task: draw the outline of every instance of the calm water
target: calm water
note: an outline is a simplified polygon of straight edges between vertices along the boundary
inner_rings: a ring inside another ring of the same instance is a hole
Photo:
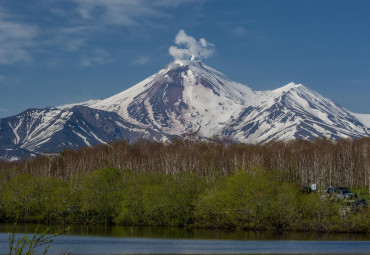
[[[75,254],[241,254],[245,253],[254,254],[260,253],[271,254],[358,254],[370,254],[370,234],[327,234],[292,232],[285,232],[281,233],[275,232],[249,231],[196,230],[192,229],[147,227],[72,226],[69,233],[63,236],[56,237],[51,247],[50,252],[55,254],[62,250],[67,250]],[[8,232],[12,230],[12,224],[1,224],[0,229],[0,254],[8,254]],[[32,233],[36,226],[31,224],[18,224],[16,231],[20,237],[25,233]],[[58,226],[51,226],[52,232],[57,230]]]

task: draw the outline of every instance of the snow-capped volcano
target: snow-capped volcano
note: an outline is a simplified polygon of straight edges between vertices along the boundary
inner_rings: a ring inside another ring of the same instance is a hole
[[[275,90],[267,91],[255,91],[246,86],[231,80],[221,73],[197,61],[176,60],[163,69],[131,88],[109,98],[90,104],[89,107],[118,113],[122,118],[134,124],[170,135],[180,135],[196,132],[199,137],[209,138],[215,135],[230,138],[235,141],[252,143],[276,140],[287,140],[297,138],[311,139],[317,137],[326,137],[335,139],[349,137],[357,137],[369,135],[369,129],[350,112],[317,93],[300,84],[291,83]]]
[[[116,139],[124,139],[132,141],[142,138],[159,141],[169,140],[173,137],[191,134],[206,140],[214,136],[229,138],[236,142],[259,143],[275,140],[310,139],[317,137],[325,137],[333,139],[370,136],[369,115],[352,113],[330,100],[300,84],[290,83],[278,89],[267,91],[256,91],[246,86],[231,80],[221,73],[198,61],[188,60],[176,60],[163,69],[134,86],[118,94],[103,100],[90,100],[85,102],[44,109],[30,109],[16,116],[0,119],[0,158],[15,159],[32,153],[55,152],[68,148],[77,148],[110,141]]]
[[[248,105],[255,104],[258,97],[253,90],[241,84],[232,81],[228,79],[223,75],[215,70],[197,61],[178,61],[174,62],[150,77],[129,89],[114,96],[90,105],[90,107],[103,110],[116,112],[123,118],[131,122],[139,125],[173,135],[180,135],[190,130],[198,131],[201,136],[207,137],[211,134],[217,134],[222,130],[223,126],[227,123],[243,109]]]

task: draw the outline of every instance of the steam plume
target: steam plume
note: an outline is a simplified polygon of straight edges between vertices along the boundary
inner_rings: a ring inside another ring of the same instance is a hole
[[[212,55],[214,50],[214,44],[208,42],[203,38],[200,39],[199,42],[194,38],[186,34],[184,30],[180,30],[176,36],[174,41],[177,46],[171,46],[169,49],[169,53],[175,60],[179,59],[180,60],[190,60],[188,59],[194,60],[199,59],[206,58]],[[183,46],[183,48],[176,47],[178,46]]]

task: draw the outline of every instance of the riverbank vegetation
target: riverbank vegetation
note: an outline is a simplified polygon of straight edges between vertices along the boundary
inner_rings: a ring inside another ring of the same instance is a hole
[[[65,151],[58,156],[48,157],[40,157],[35,160],[0,164],[1,175],[0,194],[0,221],[15,221],[51,223],[68,223],[173,226],[181,226],[210,228],[267,229],[332,232],[370,232],[370,208],[358,210],[348,210],[345,216],[339,210],[344,206],[342,202],[333,202],[323,198],[320,192],[307,194],[301,192],[300,184],[308,185],[312,183],[351,187],[362,196],[368,194],[370,171],[370,139],[343,140],[336,143],[324,140],[256,145],[227,144],[220,141],[212,142],[177,141],[167,145],[143,141],[132,145],[121,142],[73,151]]]
[[[14,223],[13,231],[9,233],[8,241],[9,243],[9,255],[31,255],[38,254],[47,255],[51,244],[54,238],[65,233],[65,232],[69,231],[69,228],[63,230],[59,232],[52,234],[49,233],[50,229],[48,228],[41,232],[40,233],[37,226],[34,232],[31,237],[27,234],[20,237],[16,237],[16,223]],[[58,255],[71,255],[71,253],[66,251],[61,251]]]

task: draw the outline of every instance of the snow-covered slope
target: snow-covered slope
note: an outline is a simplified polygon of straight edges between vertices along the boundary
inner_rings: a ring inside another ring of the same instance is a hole
[[[62,150],[71,148],[76,149],[80,147],[94,145],[108,142],[114,140],[124,139],[130,141],[134,141],[140,138],[146,138],[154,140],[159,140],[163,139],[163,135],[137,126],[127,122],[115,113],[98,110],[83,106],[73,106],[75,107],[63,109],[52,108],[40,109],[30,109],[16,116],[0,119],[0,159],[13,160],[34,154],[47,153],[54,153]]]
[[[152,76],[129,89],[114,96],[91,105],[90,107],[110,111],[115,111],[123,118],[133,123],[169,134],[174,135],[181,135],[190,131],[197,131],[201,136],[209,137],[215,134],[219,134],[226,123],[230,122],[233,117],[238,115],[247,105],[257,105],[260,100],[258,94],[248,87],[230,80],[219,72],[199,62],[193,61],[176,61]]]
[[[58,109],[66,109],[71,108],[75,106],[89,106],[96,103],[100,101],[101,100],[90,100],[82,102],[68,104],[57,106]]]
[[[347,110],[328,99],[300,84],[291,83],[272,91],[255,91],[248,87],[232,81],[219,72],[197,61],[175,61],[162,70],[129,89],[108,98],[89,105],[93,108],[116,112],[128,122],[166,134],[182,136],[186,133],[197,133],[200,137],[209,138],[215,135],[231,138],[235,141],[252,143],[276,140],[286,140],[298,138],[310,139],[324,136],[332,139],[367,136],[369,132],[363,121]]]
[[[132,123],[173,135],[180,135],[190,130],[199,131],[200,135],[208,137],[208,134],[219,133],[224,125],[229,122],[231,117],[239,113],[248,104],[253,104],[256,100],[255,93],[249,88],[236,82],[232,82],[220,73],[206,66],[199,62],[189,61],[178,61],[171,64],[154,75],[129,89],[121,93],[109,98],[90,105],[93,108],[116,112],[123,118]]]
[[[256,107],[251,106],[245,109],[239,116],[239,118],[229,124],[224,130],[224,135],[230,136],[239,141],[252,143],[259,142],[267,142],[273,140],[308,139],[312,139],[316,137],[326,137],[330,139],[334,139],[365,136],[370,135],[366,127],[354,116],[348,111],[328,99],[300,84],[291,83],[283,87],[272,91],[258,92],[264,94],[266,104],[261,104]]]
[[[370,114],[366,114],[352,113],[352,115],[353,115],[364,125],[370,130]]]
[[[370,115],[352,113],[325,97],[300,84],[290,83],[278,89],[267,91],[255,91],[246,86],[231,80],[221,73],[197,61],[175,61],[138,84],[118,94],[103,100],[90,100],[85,102],[44,109],[30,109],[16,116],[0,119],[0,159],[16,159],[31,154],[47,152],[57,152],[67,148],[77,148],[106,142],[117,139],[125,139],[131,142],[143,137],[154,141],[165,141],[175,136],[193,135],[205,139],[215,136],[231,138],[236,142],[257,143],[269,142],[273,140],[310,139],[317,137],[326,137],[332,139],[351,137],[355,138],[370,135]]]

